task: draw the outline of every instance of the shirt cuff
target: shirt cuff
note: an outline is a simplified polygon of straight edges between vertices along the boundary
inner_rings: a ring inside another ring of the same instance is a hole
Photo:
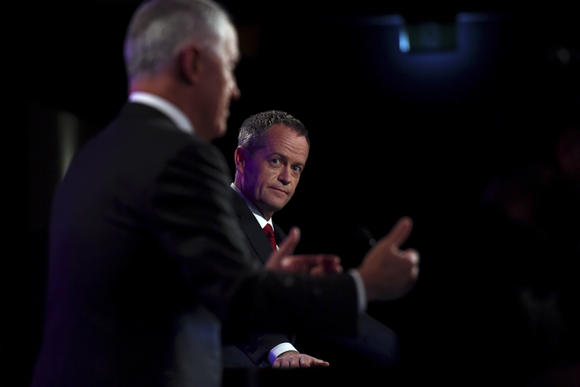
[[[358,299],[358,307],[359,313],[365,312],[367,307],[367,300],[365,288],[363,281],[360,275],[357,270],[351,269],[348,273],[352,276],[355,282],[357,291]]]
[[[268,358],[269,363],[272,365],[278,356],[283,353],[289,351],[294,351],[298,352],[296,348],[290,343],[289,342],[285,342],[277,345],[269,351]]]

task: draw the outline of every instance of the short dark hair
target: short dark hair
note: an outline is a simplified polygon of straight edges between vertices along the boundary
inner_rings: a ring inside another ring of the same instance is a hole
[[[308,131],[302,122],[285,111],[273,110],[269,111],[261,112],[248,117],[242,124],[238,136],[238,145],[247,149],[251,152],[259,148],[264,146],[263,138],[269,128],[277,124],[282,124],[291,128],[296,131],[299,135],[304,136],[310,147],[310,140],[308,135]]]

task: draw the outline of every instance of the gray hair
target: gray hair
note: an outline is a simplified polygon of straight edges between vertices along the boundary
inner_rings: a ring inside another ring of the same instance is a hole
[[[133,15],[126,36],[124,44],[124,55],[127,74],[130,80],[141,75],[153,73],[169,61],[186,45],[193,42],[205,46],[218,36],[221,24],[226,21],[232,22],[229,16],[221,6],[211,0],[151,0],[143,3]]]
[[[264,138],[269,128],[277,124],[282,124],[295,130],[299,135],[304,136],[310,147],[310,141],[307,129],[302,122],[288,113],[276,110],[272,110],[255,114],[249,117],[243,122],[238,135],[238,146],[242,147],[251,152],[264,146]]]

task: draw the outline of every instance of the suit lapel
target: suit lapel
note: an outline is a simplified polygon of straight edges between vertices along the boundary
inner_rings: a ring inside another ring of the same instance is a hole
[[[276,224],[274,224],[275,236],[276,241],[278,245],[279,246],[282,241],[287,237],[287,234],[283,231],[281,227],[280,227]]]
[[[252,256],[259,259],[262,264],[265,264],[272,252],[270,244],[267,238],[253,214],[248,207],[244,199],[236,192],[233,196],[235,197],[234,202],[234,209],[239,219],[240,225],[249,242],[252,249]]]

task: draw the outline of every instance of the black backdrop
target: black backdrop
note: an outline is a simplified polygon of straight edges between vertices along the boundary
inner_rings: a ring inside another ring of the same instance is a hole
[[[513,369],[526,380],[578,356],[559,343],[545,351],[544,337],[532,332],[528,314],[521,307],[521,291],[537,284],[521,274],[521,260],[512,257],[500,236],[505,225],[490,215],[485,199],[497,178],[537,163],[554,163],[554,143],[560,130],[579,119],[579,18],[568,10],[470,6],[379,5],[369,2],[339,6],[328,3],[313,9],[305,2],[282,3],[225,1],[239,28],[243,58],[236,72],[243,98],[232,104],[228,134],[215,142],[231,163],[237,129],[246,116],[267,109],[286,110],[303,121],[310,131],[312,144],[310,159],[295,198],[276,218],[284,226],[298,225],[304,230],[300,250],[340,253],[346,268],[358,265],[372,238],[385,234],[400,215],[411,215],[416,225],[408,244],[418,249],[422,255],[421,279],[411,294],[403,300],[369,306],[369,312],[395,328],[401,336],[404,366],[481,367],[497,370]],[[48,204],[59,174],[55,162],[59,151],[54,139],[59,114],[66,112],[79,121],[78,146],[93,135],[114,116],[126,99],[126,81],[122,59],[122,42],[126,25],[138,1],[86,1],[79,4],[46,4],[27,21],[33,26],[28,43],[29,63],[27,97],[27,203],[26,229],[28,260],[21,284],[24,315],[23,334],[17,354],[26,381],[41,337]],[[398,48],[401,17],[412,23],[454,23],[457,45],[454,50],[402,53]]]

